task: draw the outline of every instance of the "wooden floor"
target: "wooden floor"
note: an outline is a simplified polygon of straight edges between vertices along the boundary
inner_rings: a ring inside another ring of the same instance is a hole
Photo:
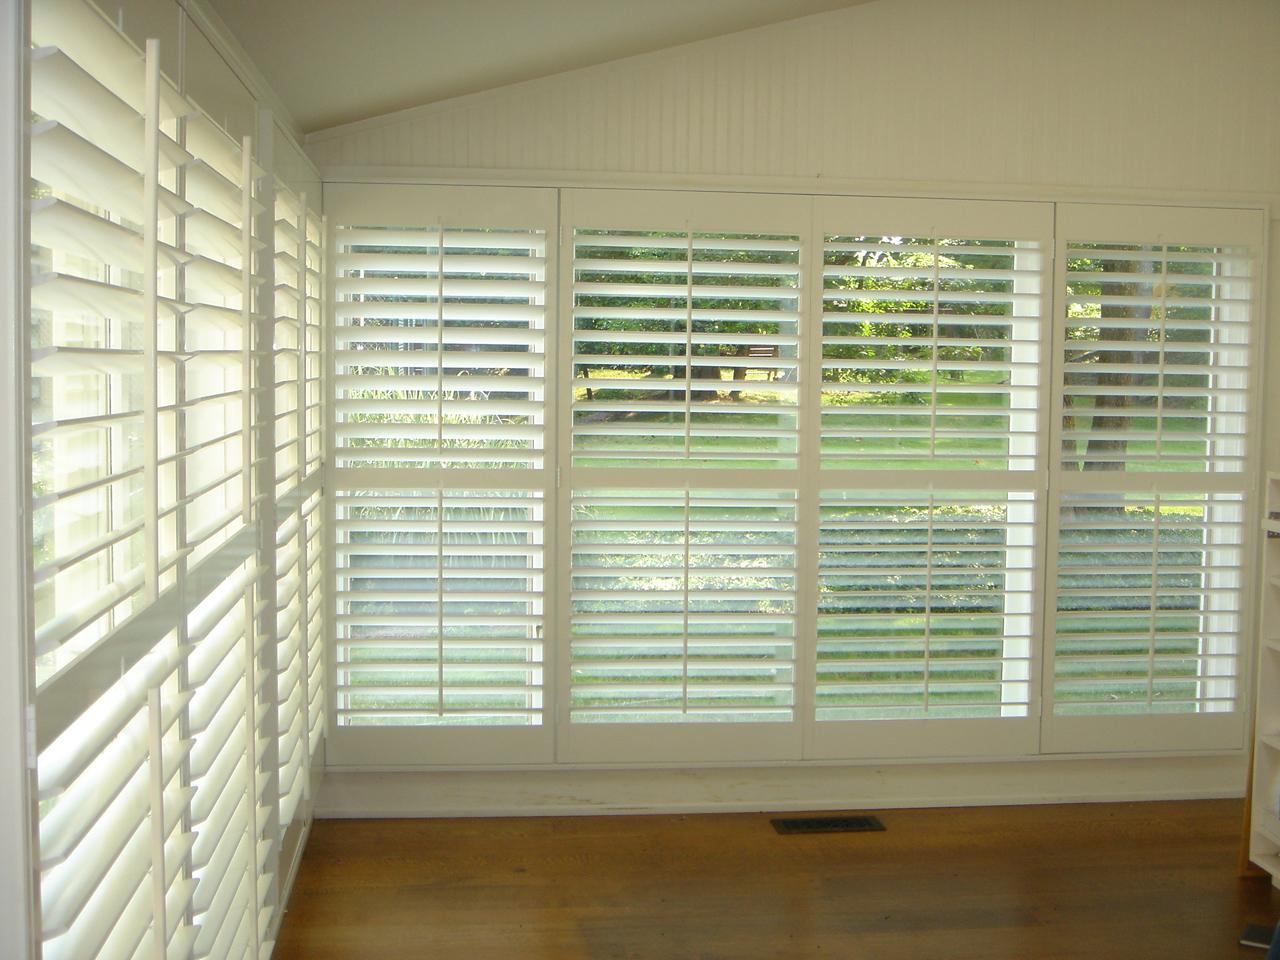
[[[1241,801],[1194,802],[881,811],[888,832],[779,836],[764,815],[645,816],[483,820],[316,821],[274,954],[275,960],[562,960],[812,958],[839,960],[1013,960],[1186,958],[1190,960],[1264,956],[1235,944],[1245,920],[1270,923],[1280,916],[1280,899],[1267,880],[1237,878]]]

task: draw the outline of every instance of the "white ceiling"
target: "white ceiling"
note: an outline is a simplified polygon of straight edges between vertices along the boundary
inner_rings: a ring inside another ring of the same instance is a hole
[[[868,0],[416,0],[209,0],[288,108],[304,132],[607,61],[856,4]]]

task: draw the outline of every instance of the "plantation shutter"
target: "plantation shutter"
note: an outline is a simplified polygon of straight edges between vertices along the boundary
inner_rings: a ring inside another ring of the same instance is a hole
[[[1046,204],[823,198],[815,206],[822,248],[821,379],[810,396],[818,422],[818,471],[802,496],[815,504],[815,637],[813,730],[806,755],[823,758],[1004,755],[1035,752],[1041,605],[1036,594],[1043,564],[1042,495],[1046,477],[1042,362],[1052,211]]]
[[[542,468],[544,458],[546,229],[500,232],[486,229],[355,227],[338,226],[335,292],[338,298],[335,360],[338,394],[335,456],[341,467],[470,467],[482,469]]]
[[[345,763],[411,762],[428,748],[436,760],[473,763],[550,758],[552,745],[546,709],[545,568],[548,545],[548,491],[554,484],[548,450],[548,243],[554,221],[553,191],[457,188],[337,187],[327,199],[333,241],[335,526],[333,534],[337,602],[333,700],[336,728],[329,755]]]
[[[562,204],[563,237],[573,252],[563,275],[573,306],[560,340],[565,354],[562,424],[570,445],[561,453],[562,512],[569,541],[561,555],[568,697],[561,706],[560,756],[570,760],[763,759],[798,755],[801,722],[796,703],[799,624],[799,477],[803,297],[808,206],[785,198],[566,190]]]
[[[1248,636],[1242,599],[1249,579],[1243,566],[1252,544],[1245,521],[1252,508],[1251,398],[1255,395],[1257,266],[1263,231],[1257,211],[1072,205],[1059,209],[1058,279],[1063,311],[1055,351],[1060,360],[1055,407],[1057,487],[1053,512],[1052,679],[1047,685],[1046,750],[1224,748],[1238,745],[1242,734],[1242,637]]]
[[[308,550],[319,534],[319,247],[298,248],[295,286],[314,295],[309,313],[261,285],[260,276],[287,273],[263,224],[270,180],[249,154],[160,74],[158,44],[139,52],[93,6],[81,0],[38,0],[32,6],[32,213],[31,380],[33,583],[35,587],[36,691],[43,955],[50,958],[251,957],[267,951],[279,911],[280,804],[286,821],[297,809],[296,767],[318,735],[292,716],[306,701],[305,629],[318,636],[319,567]],[[261,504],[283,503],[279,550],[258,529]],[[281,421],[257,416],[274,394]],[[282,618],[271,624],[263,614],[279,600]]]

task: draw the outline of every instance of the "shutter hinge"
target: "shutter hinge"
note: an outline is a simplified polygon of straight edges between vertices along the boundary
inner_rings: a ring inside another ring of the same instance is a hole
[[[38,747],[36,733],[36,710],[34,704],[27,704],[25,711],[25,740],[27,769],[34,771],[38,766]]]
[[[555,487],[558,491],[561,486],[561,467],[557,466],[555,469]]]

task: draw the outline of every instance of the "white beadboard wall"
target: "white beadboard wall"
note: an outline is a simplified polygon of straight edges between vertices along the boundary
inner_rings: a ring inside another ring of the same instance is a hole
[[[306,148],[326,179],[359,178],[360,171],[463,174],[467,171],[643,176],[980,184],[1178,192],[1269,198],[1280,193],[1280,8],[1278,0],[878,0],[872,3],[613,62],[316,132],[306,137]]]

